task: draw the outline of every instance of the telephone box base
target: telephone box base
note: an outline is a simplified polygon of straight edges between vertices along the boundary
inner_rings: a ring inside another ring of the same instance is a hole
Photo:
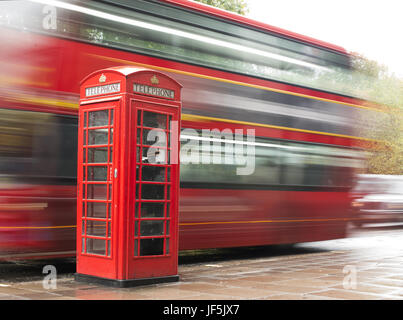
[[[113,287],[122,288],[140,286],[155,284],[161,283],[174,282],[179,281],[179,276],[177,275],[170,276],[149,278],[139,279],[121,280],[111,279],[82,274],[74,274],[75,281],[81,282],[92,283]]]

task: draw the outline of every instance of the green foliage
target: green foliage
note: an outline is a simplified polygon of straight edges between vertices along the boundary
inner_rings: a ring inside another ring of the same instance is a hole
[[[403,174],[403,80],[390,73],[387,67],[373,60],[368,59],[361,55],[355,55],[353,62],[356,71],[369,76],[365,83],[356,83],[360,90],[365,90],[370,101],[375,101],[381,103],[383,111],[382,113],[374,114],[372,118],[368,118],[364,119],[368,125],[366,129],[365,135],[382,142],[373,145],[373,151],[368,160],[368,169],[369,173],[380,174]]]
[[[247,4],[244,0],[194,0],[194,1],[203,3],[212,6],[236,13],[242,15],[246,15],[249,11]]]

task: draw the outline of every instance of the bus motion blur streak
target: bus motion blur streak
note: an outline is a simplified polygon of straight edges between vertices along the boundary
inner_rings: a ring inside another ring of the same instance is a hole
[[[199,4],[182,0],[145,1],[103,1],[58,1],[7,1],[0,4],[0,140],[0,258],[21,257],[65,256],[74,254],[75,243],[77,133],[77,115],[79,83],[85,76],[98,69],[126,64],[144,66],[165,72],[183,85],[183,106],[182,129],[188,129],[181,139],[184,146],[190,141],[203,141],[197,149],[199,156],[210,156],[215,144],[227,141],[221,133],[254,130],[255,165],[253,174],[237,175],[236,159],[243,156],[234,149],[233,160],[225,163],[185,163],[181,165],[180,250],[289,243],[331,239],[345,237],[347,222],[355,219],[349,215],[352,176],[363,168],[365,150],[357,146],[368,137],[357,137],[357,129],[365,125],[361,119],[374,112],[383,114],[351,91],[354,74],[351,69],[349,55],[341,48]],[[199,138],[203,128],[219,134],[208,138]],[[93,223],[94,234],[102,234],[104,226]]]

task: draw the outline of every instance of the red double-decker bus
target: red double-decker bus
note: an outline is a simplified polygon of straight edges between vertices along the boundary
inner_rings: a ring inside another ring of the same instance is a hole
[[[232,148],[225,161],[182,161],[181,168],[179,250],[305,242],[345,237],[347,223],[354,218],[349,215],[349,194],[354,172],[363,168],[364,154],[358,143],[369,140],[357,134],[366,116],[378,110],[363,105],[365,101],[353,91],[354,76],[349,55],[343,48],[280,29],[211,7],[184,0],[147,1],[143,0],[85,1],[9,1],[0,3],[0,258],[59,256],[73,255],[75,248],[77,125],[79,83],[85,76],[98,69],[121,65],[145,67],[161,71],[171,76],[183,85],[182,143],[184,148],[191,145],[200,158],[212,155],[217,145],[228,143],[224,133],[243,132],[242,145],[253,146],[255,156],[252,170],[247,174],[238,174],[237,170],[244,165],[242,148]],[[106,233],[104,226],[94,226],[94,236]],[[247,132],[255,132],[253,141],[247,139]],[[208,129],[219,135],[202,135]],[[181,157],[187,157],[182,148]]]

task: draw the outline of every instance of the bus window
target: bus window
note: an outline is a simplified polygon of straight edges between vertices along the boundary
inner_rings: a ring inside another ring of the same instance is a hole
[[[73,118],[36,112],[21,110],[0,109],[0,175],[3,182],[16,182],[45,183],[46,180],[50,183],[60,183],[67,179],[70,183],[75,181],[76,177],[76,157],[70,156],[76,153],[77,135],[77,120]]]

